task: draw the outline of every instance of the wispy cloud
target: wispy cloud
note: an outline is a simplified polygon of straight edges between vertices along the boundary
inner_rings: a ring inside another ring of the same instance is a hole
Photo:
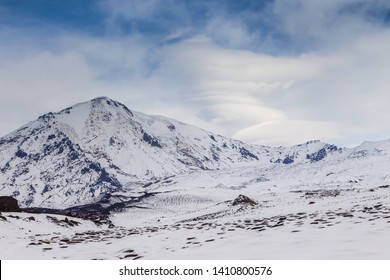
[[[43,113],[98,96],[107,95],[127,104],[130,108],[152,114],[161,114],[223,134],[251,142],[271,145],[294,144],[315,138],[343,145],[351,145],[363,141],[390,137],[390,115],[388,111],[390,82],[387,77],[390,70],[389,48],[390,44],[389,16],[390,4],[383,0],[371,1],[334,0],[330,1],[289,0],[261,1],[232,1],[162,1],[158,0],[138,1],[104,0],[92,8],[94,21],[102,23],[100,32],[92,32],[89,27],[76,29],[62,22],[57,22],[54,27],[37,15],[40,24],[23,28],[14,24],[12,20],[0,23],[0,51],[1,133],[6,133]],[[51,36],[44,35],[48,28]]]

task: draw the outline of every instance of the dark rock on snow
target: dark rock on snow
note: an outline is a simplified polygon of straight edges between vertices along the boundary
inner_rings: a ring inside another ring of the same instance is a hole
[[[6,217],[2,216],[0,212],[0,221],[7,221]]]
[[[7,196],[0,196],[0,211],[5,212],[21,212],[21,210],[18,205],[18,201],[14,198]]]
[[[253,206],[258,204],[257,202],[250,198],[244,195],[240,195],[235,199],[234,200],[232,204],[233,206],[238,205],[249,205]]]

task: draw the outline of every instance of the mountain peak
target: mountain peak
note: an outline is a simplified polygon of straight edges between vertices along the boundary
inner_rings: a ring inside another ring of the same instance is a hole
[[[71,120],[75,116],[77,119],[77,121],[82,121],[83,123],[86,118],[91,117],[102,115],[115,115],[119,114],[126,115],[132,118],[134,115],[125,105],[119,102],[104,96],[102,97],[98,97],[88,101],[82,102],[66,108],[56,113],[51,112],[39,117],[39,119],[43,120],[58,117],[63,120],[67,121]]]
[[[106,100],[111,101],[115,101],[105,96],[99,96],[101,97],[92,98],[94,99],[90,100],[91,102],[100,101],[108,101]]]
[[[104,96],[100,97],[98,97],[93,99],[89,101],[92,104],[106,104],[110,106],[115,106],[117,107],[122,106],[126,106],[119,102]]]
[[[91,100],[90,103],[92,106],[93,107],[99,107],[104,110],[110,110],[108,111],[115,110],[122,110],[126,111],[126,114],[129,114],[132,118],[134,115],[130,110],[129,108],[128,108],[123,104],[110,98],[102,96],[104,97],[99,97]]]

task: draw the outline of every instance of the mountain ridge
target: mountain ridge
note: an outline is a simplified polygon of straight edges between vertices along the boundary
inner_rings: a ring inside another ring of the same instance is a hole
[[[152,117],[131,111],[122,104],[104,96],[63,109],[57,113],[50,112],[41,116],[36,120],[1,138],[0,143],[0,152],[2,192],[14,189],[11,195],[20,199],[24,206],[44,206],[49,207],[60,204],[64,206],[73,206],[96,199],[106,193],[114,192],[121,188],[123,183],[136,182],[173,175],[195,169],[213,169],[218,168],[235,160],[243,162],[256,159],[255,155],[249,151],[248,146],[239,141],[228,139],[164,117]],[[60,194],[67,198],[56,201],[55,197]]]
[[[107,196],[124,190],[137,189],[153,181],[171,176],[202,170],[207,171],[235,168],[241,166],[254,166],[263,169],[274,169],[278,166],[296,166],[297,170],[309,165],[328,161],[332,164],[348,159],[362,157],[377,153],[381,155],[390,151],[390,144],[384,140],[380,145],[384,147],[380,153],[374,148],[375,144],[363,144],[355,148],[342,148],[316,140],[289,147],[273,147],[247,144],[175,120],[160,116],[150,116],[129,109],[123,104],[106,97],[100,97],[65,108],[57,113],[50,112],[27,124],[0,139],[0,194],[10,195],[18,199],[23,207],[66,208],[96,202]]]

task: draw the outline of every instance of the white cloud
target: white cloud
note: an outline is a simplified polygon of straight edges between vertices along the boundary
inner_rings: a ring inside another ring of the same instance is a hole
[[[130,28],[134,32],[142,33],[142,25],[133,24],[137,22],[146,23],[153,26],[147,26],[147,28],[160,28],[166,32],[171,32],[180,24],[182,29],[188,27],[182,25],[191,22],[191,16],[186,7],[185,2],[172,0],[104,0],[100,2],[100,8],[107,16],[106,21],[107,29],[111,32],[119,34],[126,34],[126,29]],[[121,25],[125,22],[125,27]]]
[[[317,2],[298,0],[288,3],[284,0],[276,0],[273,10],[280,17],[285,16],[279,27],[298,40],[311,38],[324,46],[316,49],[310,47],[293,56],[272,55],[241,49],[242,45],[251,45],[256,39],[256,34],[249,32],[244,23],[221,15],[210,20],[203,33],[183,41],[194,30],[186,26],[174,29],[157,43],[139,34],[101,38],[70,34],[40,40],[22,32],[15,34],[1,30],[0,39],[0,54],[1,134],[8,132],[46,112],[59,110],[66,106],[98,96],[105,95],[123,102],[132,109],[151,114],[159,114],[178,119],[224,135],[236,137],[250,142],[273,145],[285,144],[290,145],[313,139],[332,142],[342,145],[352,145],[364,140],[373,140],[390,137],[390,112],[387,107],[390,102],[388,73],[390,73],[390,33],[386,27],[375,25],[356,15],[348,15],[344,18],[338,18],[339,9],[350,0]],[[160,1],[150,1],[136,8],[141,9],[138,15],[124,14],[148,18],[155,13]],[[115,8],[118,14],[123,1],[113,1]],[[16,44],[7,42],[13,35]],[[298,7],[288,7],[294,2]],[[164,43],[179,38],[177,42]],[[225,39],[226,45],[219,44]]]
[[[207,39],[199,37],[169,48],[165,51],[166,58],[161,66],[159,75],[169,78],[175,73],[180,73],[177,77],[176,84],[178,91],[183,91],[183,95],[178,94],[179,99],[185,97],[190,106],[183,101],[182,106],[189,106],[189,113],[196,115],[203,115],[211,122],[204,128],[219,127],[218,132],[229,135],[241,135],[234,132],[258,124],[257,129],[266,125],[269,136],[271,132],[278,136],[282,131],[289,136],[290,130],[281,128],[293,125],[299,133],[299,138],[285,136],[285,140],[292,144],[301,139],[320,139],[347,145],[355,144],[358,131],[368,139],[373,138],[371,128],[375,122],[377,136],[380,130],[385,138],[386,125],[377,125],[384,120],[390,121],[390,115],[386,108],[389,101],[388,89],[390,89],[390,83],[387,78],[390,65],[387,43],[390,38],[387,32],[380,32],[359,39],[357,43],[351,45],[346,49],[336,50],[329,52],[305,54],[295,57],[274,57],[246,51],[224,49],[211,43]],[[267,137],[271,141],[280,142],[278,137]],[[253,135],[251,141],[258,142]]]
[[[249,31],[246,24],[240,20],[231,18],[226,15],[218,15],[211,19],[208,23],[205,29],[205,33],[207,36],[212,38],[219,43],[230,48],[247,48],[252,46],[258,42],[258,39],[261,35],[260,30],[253,33]]]
[[[192,28],[188,27],[183,27],[185,28],[179,28],[172,32],[168,35],[163,38],[164,41],[169,43],[169,42],[182,39],[186,37],[195,32],[196,31]]]
[[[275,16],[274,20],[277,24],[278,31],[289,36],[292,42],[302,50],[319,49],[333,49],[341,47],[347,47],[356,40],[382,28],[383,21],[380,17],[380,13],[389,9],[390,5],[389,1],[383,0],[333,0],[323,1],[301,0],[275,0],[269,11]]]
[[[70,102],[78,100],[78,95],[82,95],[84,90],[93,86],[90,82],[94,74],[79,54],[70,52],[59,55],[54,55],[46,52],[42,52],[31,56],[19,59],[14,57],[8,57],[2,54],[0,66],[0,83],[1,101],[0,106],[2,114],[1,125],[3,133],[13,130],[41,114],[45,113],[49,110],[58,110],[62,106],[66,105]]]
[[[289,146],[293,143],[297,144],[306,142],[310,140],[334,141],[338,137],[338,133],[340,129],[338,123],[309,121],[303,120],[294,120],[284,119],[286,120],[264,122],[253,126],[251,126],[239,131],[232,136],[235,138],[247,142],[263,145],[270,145],[270,143],[274,146]]]

